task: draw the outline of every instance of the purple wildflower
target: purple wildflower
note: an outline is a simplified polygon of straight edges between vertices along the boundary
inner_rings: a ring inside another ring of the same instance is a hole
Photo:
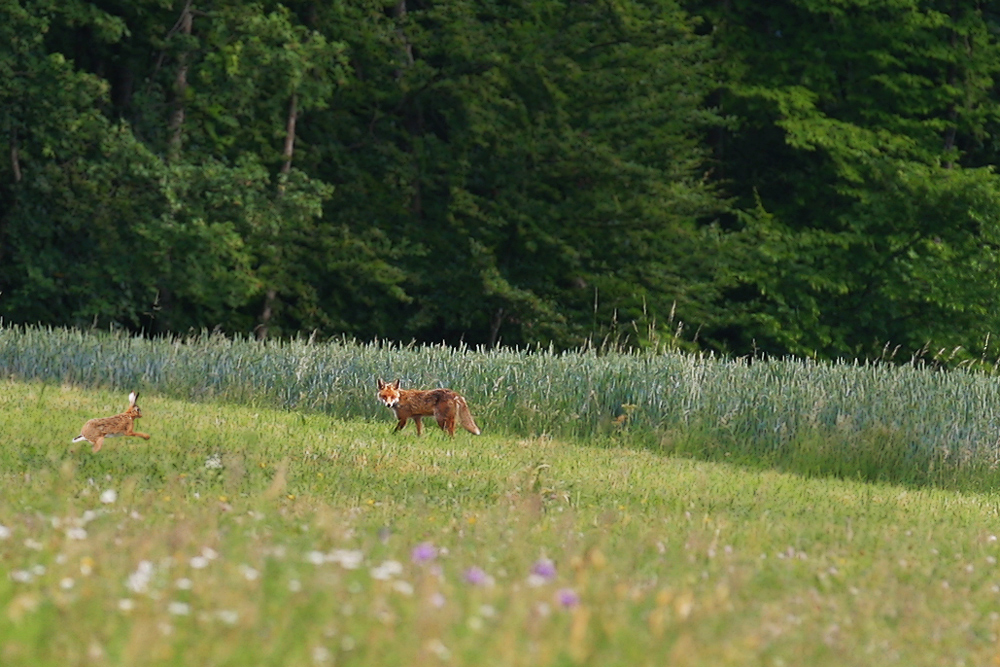
[[[485,571],[478,567],[473,566],[467,569],[464,574],[464,578],[466,582],[473,585],[480,586],[487,584],[489,580],[489,577]]]
[[[556,575],[556,568],[554,563],[551,559],[545,558],[540,558],[532,567],[531,573],[545,580],[553,579]]]
[[[569,608],[576,606],[580,600],[579,596],[572,588],[563,588],[556,592],[556,597],[559,603],[562,607]]]
[[[411,553],[411,560],[415,563],[425,563],[431,561],[437,557],[438,551],[436,547],[429,542],[423,542],[414,547]]]

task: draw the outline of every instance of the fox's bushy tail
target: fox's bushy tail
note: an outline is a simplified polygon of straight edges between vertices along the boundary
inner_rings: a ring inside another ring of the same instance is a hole
[[[481,431],[475,422],[468,407],[467,403],[463,397],[458,396],[456,400],[457,404],[457,409],[459,420],[463,428],[475,435],[480,435]]]

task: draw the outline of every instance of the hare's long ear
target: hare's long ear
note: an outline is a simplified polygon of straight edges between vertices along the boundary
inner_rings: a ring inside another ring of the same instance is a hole
[[[130,407],[133,407],[136,403],[138,395],[138,393],[134,391],[130,393],[129,398],[129,403]]]

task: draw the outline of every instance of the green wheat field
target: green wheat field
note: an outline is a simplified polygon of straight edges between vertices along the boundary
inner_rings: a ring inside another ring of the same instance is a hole
[[[996,378],[984,371],[938,372],[915,365],[824,364],[798,360],[724,360],[667,352],[481,350],[304,340],[268,343],[206,335],[150,340],[109,333],[5,327],[0,339],[0,666],[122,665],[989,665],[1000,657],[1000,495],[996,494],[1000,398]],[[484,435],[392,432],[394,420],[374,399],[377,377],[400,378],[407,387],[449,386],[466,396]],[[87,443],[70,444],[85,420],[123,411],[134,388],[145,416],[136,425],[152,439],[115,438],[95,456]]]

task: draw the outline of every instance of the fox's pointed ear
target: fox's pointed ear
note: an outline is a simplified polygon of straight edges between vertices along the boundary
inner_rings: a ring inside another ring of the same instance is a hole
[[[377,388],[381,390],[385,387],[385,383],[386,384],[382,378],[378,378],[377,381]]]
[[[392,385],[394,389],[399,389],[400,385],[400,379],[397,378]]]

